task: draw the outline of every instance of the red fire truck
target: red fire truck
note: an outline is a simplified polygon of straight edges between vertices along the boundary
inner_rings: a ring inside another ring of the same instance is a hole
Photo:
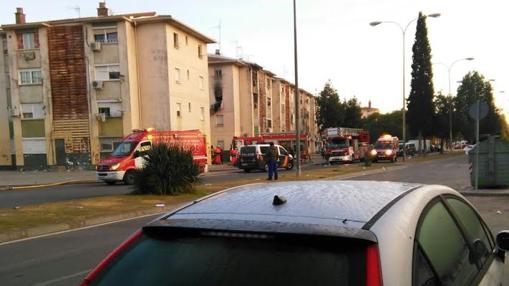
[[[100,161],[96,168],[97,178],[109,184],[113,184],[119,180],[131,185],[134,181],[134,169],[143,167],[145,161],[144,156],[150,149],[153,144],[161,143],[180,146],[187,150],[191,151],[193,155],[193,161],[198,164],[201,172],[205,172],[207,167],[207,153],[205,135],[198,130],[178,131],[157,131],[152,128],[140,130],[133,130],[133,133],[125,137],[118,147],[114,150],[110,157]]]
[[[336,128],[328,128],[324,131],[323,135],[325,143],[324,152],[325,159],[330,163],[343,162],[350,162],[363,160],[369,144],[369,134],[366,130],[352,128],[338,127]]]

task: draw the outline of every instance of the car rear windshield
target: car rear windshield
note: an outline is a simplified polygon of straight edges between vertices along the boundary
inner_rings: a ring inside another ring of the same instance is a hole
[[[278,285],[365,285],[365,247],[354,240],[342,241],[324,241],[313,239],[285,239],[266,237],[261,238],[257,235],[233,234],[229,233],[231,237],[194,235],[160,238],[144,236],[109,265],[92,285]]]

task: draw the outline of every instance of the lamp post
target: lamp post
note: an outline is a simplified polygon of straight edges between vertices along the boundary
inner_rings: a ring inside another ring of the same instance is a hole
[[[452,110],[453,108],[452,103],[451,82],[451,73],[452,69],[457,62],[466,61],[472,61],[475,59],[472,57],[469,57],[465,58],[461,58],[454,61],[450,64],[449,65],[442,63],[433,63],[436,64],[442,65],[446,67],[448,71],[448,89],[449,109],[449,148],[453,149],[452,148]]]
[[[410,24],[419,19],[420,18],[415,18],[408,22],[404,28],[400,23],[393,21],[374,21],[370,23],[370,26],[375,26],[386,23],[395,25],[399,27],[402,33],[402,75],[403,95],[402,124],[402,133],[404,145],[403,146],[403,161],[407,160],[406,159],[406,101],[406,93],[405,89],[406,85],[405,74],[406,76],[405,65],[405,40],[406,32],[409,28]],[[435,13],[424,16],[435,18],[440,17],[441,13]]]
[[[294,97],[295,107],[295,118],[296,140],[296,157],[297,161],[296,168],[296,176],[300,178],[301,172],[301,166],[300,133],[300,95],[298,81],[298,74],[297,39],[297,35],[296,12],[296,0],[293,0],[293,5],[294,43],[294,56],[295,78],[295,93]]]

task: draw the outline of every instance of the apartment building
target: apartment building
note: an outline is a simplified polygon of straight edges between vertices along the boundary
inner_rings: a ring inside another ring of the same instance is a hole
[[[0,148],[0,158],[14,154],[14,159],[9,162],[0,160],[0,165],[35,167],[53,165],[77,164],[82,165],[94,164],[111,152],[125,135],[129,134],[133,129],[153,127],[160,130],[176,130],[199,129],[210,139],[208,79],[208,68],[205,45],[214,41],[209,38],[169,16],[159,16],[154,12],[136,13],[125,15],[110,15],[105,4],[100,1],[96,17],[80,18],[27,23],[22,8],[17,8],[15,25],[2,25],[7,67],[11,89],[5,91],[9,104],[7,122],[12,122],[11,140],[13,147],[10,151]],[[0,124],[6,124],[5,115],[0,114]]]
[[[255,136],[265,133],[295,132],[295,109],[294,96],[295,86],[289,82],[279,77],[255,63],[223,56],[217,53],[209,56],[209,90],[211,106],[211,131],[212,143],[226,148],[230,147],[231,141],[234,136]],[[305,115],[301,120],[301,131],[309,134],[312,141],[310,148],[313,152],[317,135],[316,118],[316,103],[313,95],[301,89],[300,91],[301,113]]]

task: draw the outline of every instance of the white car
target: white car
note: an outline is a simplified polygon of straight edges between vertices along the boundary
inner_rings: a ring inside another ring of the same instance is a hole
[[[486,224],[474,208],[461,194],[446,186],[368,181],[296,181],[277,183],[247,185],[230,189],[193,202],[146,225],[120,246],[86,277],[81,285],[347,285],[385,286],[400,285],[430,286],[435,285],[502,285],[505,253],[509,247],[509,231],[500,232],[495,240]]]
[[[475,143],[474,145],[468,145],[463,148],[463,152],[464,151],[466,155],[469,155],[469,152],[475,147]]]

